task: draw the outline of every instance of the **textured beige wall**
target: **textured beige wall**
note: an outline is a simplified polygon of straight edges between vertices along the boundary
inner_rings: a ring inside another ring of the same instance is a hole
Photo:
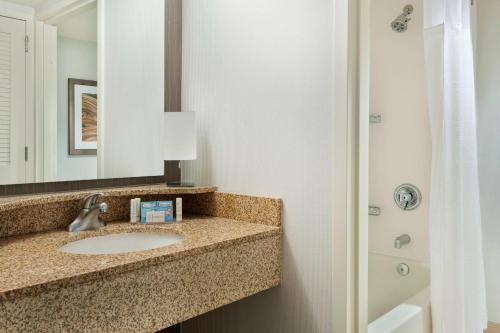
[[[198,332],[237,333],[243,332],[298,333],[332,332],[332,246],[333,169],[334,61],[334,0],[183,0],[183,110],[196,111],[199,131],[198,161],[186,163],[185,176],[203,183],[216,184],[221,191],[280,197],[283,201],[283,278],[281,287],[248,298],[185,324],[184,333]]]

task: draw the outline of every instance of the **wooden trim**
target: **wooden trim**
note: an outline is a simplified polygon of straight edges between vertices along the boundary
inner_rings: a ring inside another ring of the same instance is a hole
[[[97,82],[92,80],[87,80],[68,78],[68,110],[69,114],[68,118],[69,138],[69,155],[97,155],[97,149],[76,149],[74,137],[75,137],[75,130],[74,126],[75,122],[75,113],[74,104],[75,98],[74,93],[75,85],[97,86]]]
[[[500,325],[499,323],[489,322],[488,327],[488,329],[484,332],[487,333],[500,333]]]
[[[171,183],[178,182],[181,180],[181,169],[179,163],[179,161],[164,161],[164,169],[165,179],[167,183]]]
[[[165,5],[165,97],[165,112],[178,112],[182,110],[181,105],[181,93],[182,71],[182,0],[166,0]]]
[[[159,184],[163,184],[165,180],[165,176],[159,176],[134,177],[124,178],[96,179],[83,180],[37,183],[22,184],[0,185],[0,197],[5,196],[22,195],[26,194],[43,193],[74,191],[78,191],[90,189],[95,189],[115,187],[134,186],[138,185]]]

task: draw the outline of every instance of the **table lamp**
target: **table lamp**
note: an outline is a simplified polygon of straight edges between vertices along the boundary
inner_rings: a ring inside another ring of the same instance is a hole
[[[194,112],[165,112],[164,115],[163,155],[165,162],[165,171],[167,186],[178,187],[188,186],[191,187],[195,184],[181,181],[181,161],[192,160],[196,160],[196,137],[195,116]]]

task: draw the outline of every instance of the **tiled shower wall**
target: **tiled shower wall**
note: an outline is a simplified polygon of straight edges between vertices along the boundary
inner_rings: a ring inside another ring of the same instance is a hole
[[[371,9],[371,114],[381,114],[382,123],[370,125],[370,205],[382,207],[381,216],[371,216],[369,221],[370,235],[370,251],[390,255],[406,257],[428,262],[428,206],[431,158],[431,145],[426,92],[423,39],[423,15],[422,0],[373,0]],[[423,201],[420,207],[412,211],[403,211],[394,203],[393,194],[396,187],[406,182],[417,186],[422,191]],[[414,7],[406,33],[397,33],[391,29],[390,24],[402,11],[404,6],[411,3]],[[410,234],[412,241],[409,246],[398,249],[394,249],[394,238],[402,234]]]

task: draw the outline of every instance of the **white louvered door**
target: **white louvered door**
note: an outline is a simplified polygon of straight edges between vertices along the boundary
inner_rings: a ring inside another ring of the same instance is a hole
[[[26,59],[25,46],[26,26],[24,21],[0,16],[0,184],[6,184],[23,183],[26,179],[26,163],[25,159],[26,133],[26,104],[25,100],[26,84]]]

